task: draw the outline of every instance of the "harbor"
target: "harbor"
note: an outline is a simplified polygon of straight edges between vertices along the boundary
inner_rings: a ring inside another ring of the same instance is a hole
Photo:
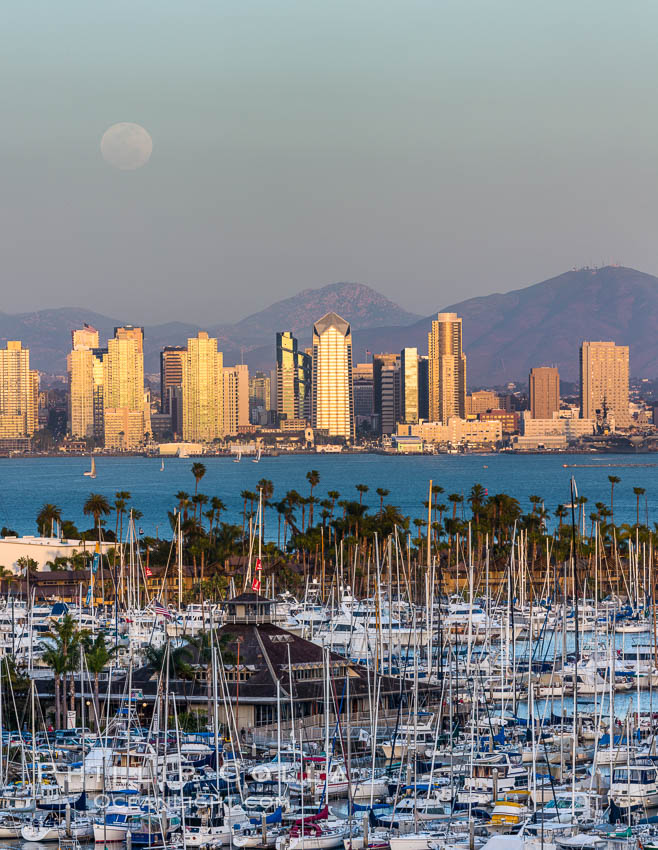
[[[658,842],[658,683],[655,560],[651,532],[642,524],[638,495],[636,524],[623,533],[602,504],[589,527],[572,480],[570,503],[556,511],[560,526],[550,531],[537,496],[526,516],[514,509],[515,500],[473,484],[467,500],[471,516],[458,521],[456,497],[452,517],[436,520],[442,488],[428,482],[425,523],[417,522],[415,537],[403,517],[393,520],[383,492],[372,516],[355,501],[338,517],[314,527],[312,515],[289,510],[287,556],[302,572],[287,580],[281,552],[266,536],[268,482],[261,482],[245,519],[242,558],[212,586],[195,565],[191,586],[184,586],[184,562],[199,556],[199,538],[216,545],[191,500],[172,515],[169,556],[156,581],[127,492],[117,508],[117,540],[103,524],[102,496],[93,493],[85,504],[98,540],[88,540],[90,563],[76,575],[77,594],[49,595],[38,571],[2,581],[6,594],[0,604],[0,847],[271,847],[280,850],[477,850],[520,850],[524,847],[634,849]],[[43,529],[60,521],[46,504],[37,518]],[[206,470],[194,465],[197,485]],[[322,545],[309,547],[318,529]],[[306,477],[317,488],[319,472]]]

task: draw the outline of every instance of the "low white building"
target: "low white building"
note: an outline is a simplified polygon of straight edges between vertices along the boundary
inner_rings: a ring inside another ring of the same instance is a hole
[[[47,563],[53,561],[58,557],[72,558],[76,554],[85,552],[94,555],[96,544],[91,541],[86,541],[30,536],[23,537],[8,537],[0,538],[0,565],[16,574],[21,572],[18,563],[19,559],[25,557],[33,559],[38,565],[37,570],[48,570]],[[102,551],[106,552],[114,547],[113,543],[103,542],[101,546]]]

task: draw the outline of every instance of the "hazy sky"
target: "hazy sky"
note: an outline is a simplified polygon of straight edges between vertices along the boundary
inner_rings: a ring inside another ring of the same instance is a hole
[[[26,0],[5,0],[2,9],[0,160],[2,164],[0,243],[4,283],[1,309],[10,312],[74,304],[147,322],[181,319],[208,324],[235,319],[300,290],[344,279],[368,283],[412,311],[426,313],[466,297],[520,287],[576,266],[614,261],[658,273],[658,4],[653,0],[400,0]],[[121,121],[140,123],[153,135],[151,162],[136,172],[114,171],[99,155],[99,140],[109,125]]]

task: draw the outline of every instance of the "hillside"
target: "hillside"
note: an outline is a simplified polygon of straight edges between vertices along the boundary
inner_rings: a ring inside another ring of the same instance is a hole
[[[658,322],[658,280],[655,276],[625,267],[605,267],[574,270],[534,285],[507,293],[479,297],[445,306],[441,310],[457,312],[463,318],[463,343],[467,358],[468,386],[501,384],[509,380],[526,381],[530,367],[538,365],[557,365],[565,380],[576,381],[579,376],[579,348],[582,340],[610,340],[630,346],[631,375],[653,377],[658,376],[658,348],[654,339]],[[433,315],[408,327],[395,327],[360,331],[355,334],[355,350],[360,359],[365,348],[374,351],[397,350],[404,345],[417,345],[420,352],[427,353],[427,336]]]
[[[281,330],[292,330],[298,334],[303,344],[308,344],[314,321],[330,310],[337,310],[356,327],[369,328],[384,325],[404,326],[416,322],[419,317],[404,310],[368,286],[354,283],[335,283],[315,290],[309,289],[247,317],[234,325],[221,324],[209,316],[208,326],[203,327],[181,322],[145,326],[145,370],[156,373],[159,369],[159,352],[164,345],[179,345],[202,329],[218,337],[226,364],[239,362],[244,352],[245,361],[270,366],[274,359],[275,332]],[[71,345],[71,330],[86,322],[99,329],[101,346],[111,336],[116,325],[136,320],[131,317],[112,318],[78,307],[43,310],[13,315],[0,312],[0,346],[8,339],[20,339],[31,352],[31,363],[35,368],[51,373],[65,373],[66,357]],[[249,352],[256,349],[253,358],[249,359]]]

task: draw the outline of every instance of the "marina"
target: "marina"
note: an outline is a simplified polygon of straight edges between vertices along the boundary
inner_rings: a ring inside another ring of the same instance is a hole
[[[305,552],[313,521],[289,515],[288,557],[303,570],[292,586],[271,562],[279,550],[264,535],[267,482],[261,481],[244,530],[244,557],[210,596],[201,582],[185,593],[165,576],[182,576],[183,562],[195,553],[190,522],[174,512],[169,558],[156,591],[134,510],[117,508],[118,541],[108,549],[98,494],[89,497],[84,509],[96,519],[98,541],[91,569],[80,574],[78,598],[48,597],[35,577],[8,584],[0,609],[0,847],[271,847],[280,850],[440,850],[520,850],[524,847],[629,849],[658,842],[658,683],[655,560],[651,534],[639,521],[622,539],[602,508],[590,531],[571,488],[571,503],[554,532],[543,525],[537,496],[529,514],[499,514],[503,497],[489,497],[478,484],[468,494],[469,517],[457,523],[457,501],[451,518],[419,526],[413,538],[401,519],[385,527],[384,494],[374,520],[356,503],[328,525],[324,557]],[[425,508],[432,520],[441,489],[428,481]],[[194,465],[197,484],[207,472]],[[307,476],[317,488],[319,472]]]

